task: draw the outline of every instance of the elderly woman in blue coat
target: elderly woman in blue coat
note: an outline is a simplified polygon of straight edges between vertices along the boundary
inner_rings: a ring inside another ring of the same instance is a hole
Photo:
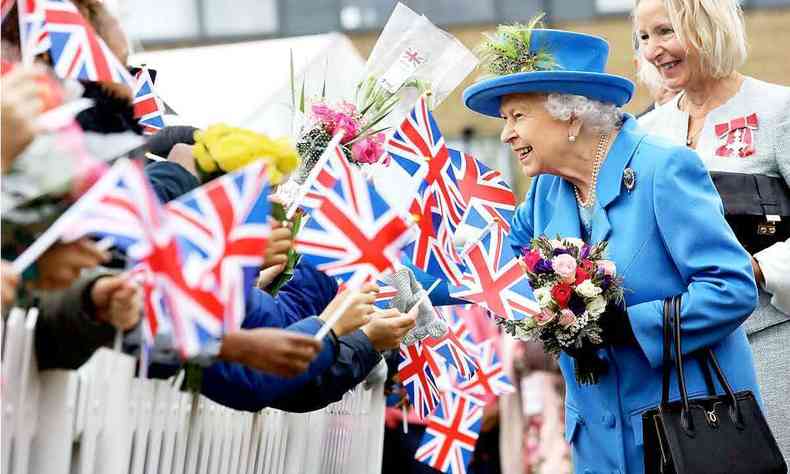
[[[681,334],[684,354],[706,347],[713,348],[730,383],[738,390],[752,390],[759,397],[750,348],[741,324],[755,307],[757,293],[749,257],[739,244],[723,217],[722,204],[703,164],[694,151],[644,134],[633,118],[618,109],[632,97],[633,84],[624,78],[604,73],[609,45],[601,38],[578,33],[516,26],[502,28],[483,45],[484,65],[492,74],[463,92],[468,109],[503,120],[502,141],[511,147],[525,175],[533,178],[525,201],[517,208],[512,225],[511,243],[519,250],[529,246],[532,239],[541,235],[581,238],[589,243],[608,241],[609,258],[614,261],[625,288],[625,307],[611,313],[617,317],[603,336],[607,343],[596,352],[608,367],[596,385],[579,385],[574,376],[575,359],[563,352],[559,361],[567,385],[565,437],[571,445],[576,473],[640,473],[644,472],[642,413],[660,402],[661,386],[663,298],[682,294]],[[687,358],[686,375],[689,395],[708,394],[700,367],[692,358]]]

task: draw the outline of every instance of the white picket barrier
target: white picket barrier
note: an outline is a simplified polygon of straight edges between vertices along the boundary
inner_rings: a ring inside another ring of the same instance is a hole
[[[2,474],[250,474],[377,473],[381,471],[384,418],[383,386],[367,390],[360,386],[347,393],[341,401],[314,412],[299,414],[267,409],[257,413],[239,412],[217,404],[204,397],[178,391],[180,381],[146,380],[134,377],[134,358],[108,349],[99,349],[87,363],[77,371],[38,371],[34,356],[33,337],[37,316],[36,309],[26,312],[14,308],[1,330],[3,339],[2,368]]]

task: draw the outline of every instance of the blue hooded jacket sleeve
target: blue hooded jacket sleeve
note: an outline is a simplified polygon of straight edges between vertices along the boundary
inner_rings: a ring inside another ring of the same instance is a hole
[[[145,173],[152,185],[154,191],[162,203],[167,202],[191,191],[200,185],[198,179],[177,163],[163,161],[165,162],[154,162],[145,166]]]
[[[203,375],[202,394],[218,403],[237,410],[258,411],[270,405],[273,401],[289,395],[299,390],[326,371],[335,361],[337,348],[336,343],[328,335],[324,340],[322,350],[309,366],[307,371],[295,378],[285,378],[265,373],[238,363],[226,362],[216,362],[204,370]],[[320,319],[313,317],[299,321],[286,329],[309,335],[317,333],[323,323]]]
[[[328,370],[298,390],[272,402],[270,406],[282,410],[292,412],[306,412],[320,409],[341,399],[345,393],[352,389],[364,380],[377,364],[381,357],[363,331],[358,330],[350,334],[339,338],[339,353],[336,361]]]

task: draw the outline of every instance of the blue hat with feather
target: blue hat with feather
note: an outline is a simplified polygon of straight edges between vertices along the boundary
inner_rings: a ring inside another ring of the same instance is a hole
[[[499,118],[501,98],[506,95],[521,93],[558,93],[579,95],[603,102],[622,106],[630,100],[634,91],[634,84],[625,77],[604,73],[610,47],[605,39],[596,36],[568,31],[538,28],[541,24],[542,14],[528,24],[500,25],[494,34],[490,34],[478,48],[482,68],[488,72],[481,80],[467,88],[463,94],[464,103],[470,109],[485,115]]]

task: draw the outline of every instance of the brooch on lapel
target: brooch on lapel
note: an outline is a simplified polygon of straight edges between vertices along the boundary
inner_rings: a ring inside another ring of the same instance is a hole
[[[636,184],[636,173],[631,167],[626,167],[623,173],[623,183],[626,189],[630,192],[633,190]]]

